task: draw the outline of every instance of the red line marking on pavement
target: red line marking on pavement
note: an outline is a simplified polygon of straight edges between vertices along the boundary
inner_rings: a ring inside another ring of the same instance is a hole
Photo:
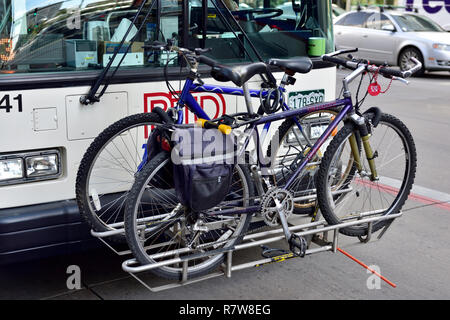
[[[440,208],[443,209],[450,211],[450,203],[446,202],[438,202],[437,200],[427,197],[416,194],[411,193],[408,198],[425,204],[429,204]]]
[[[396,288],[396,284],[395,284],[369,267],[365,264],[351,255],[340,248],[338,246],[337,250],[342,253],[346,256],[352,260],[356,262],[374,274],[387,283],[393,287]]]
[[[450,211],[450,203],[446,202],[442,202],[438,200],[424,196],[413,193],[409,193],[408,199],[422,203],[431,205]],[[355,179],[356,183],[386,192],[394,195],[398,193],[398,188],[393,187],[383,184],[360,179]]]

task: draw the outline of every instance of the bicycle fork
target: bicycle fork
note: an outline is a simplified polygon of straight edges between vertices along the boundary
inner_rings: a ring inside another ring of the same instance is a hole
[[[379,179],[374,159],[379,156],[378,155],[377,151],[373,152],[369,141],[371,135],[368,129],[365,117],[354,114],[350,117],[353,122],[357,128],[360,136],[369,166],[370,170],[370,175],[364,170],[359,153],[359,149],[355,132],[353,132],[349,139],[351,150],[359,175],[362,177],[370,176],[370,181],[378,181]]]

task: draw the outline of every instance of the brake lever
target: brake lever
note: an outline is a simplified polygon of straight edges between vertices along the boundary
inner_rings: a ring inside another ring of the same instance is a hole
[[[400,77],[392,76],[392,80],[396,80],[401,82],[407,85],[409,85],[409,81],[405,79]]]

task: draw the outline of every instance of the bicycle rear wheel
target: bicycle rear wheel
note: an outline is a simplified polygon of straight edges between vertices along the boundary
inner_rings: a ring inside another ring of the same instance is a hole
[[[365,174],[352,170],[355,166],[351,153],[349,138],[355,131],[353,124],[347,124],[336,136],[332,141],[326,151],[318,172],[317,187],[319,206],[324,217],[329,224],[337,224],[348,218],[360,216],[363,212],[382,216],[399,212],[407,199],[414,181],[416,169],[416,150],[412,135],[404,124],[394,116],[382,113],[378,127],[372,127],[372,132],[369,141],[375,155],[375,162],[379,180],[372,182],[369,176],[371,172],[365,155],[360,156]],[[363,236],[367,233],[368,225],[359,225],[341,229],[340,232],[349,236]],[[373,224],[372,231],[376,231],[390,222],[386,220]],[[373,114],[367,114],[368,119],[372,118]]]
[[[118,121],[108,127],[97,136],[84,154],[78,170],[76,182],[76,198],[80,213],[93,230],[99,232],[111,231],[123,228],[120,224],[123,220],[124,204],[135,178],[134,176],[143,158],[147,137],[151,130],[152,124],[160,124],[162,119],[155,113],[142,113],[129,116]],[[115,235],[109,239],[120,241],[124,239],[124,235]]]
[[[218,266],[224,259],[224,252],[208,256],[208,252],[225,248],[229,248],[239,243],[246,232],[251,218],[251,214],[231,215],[220,215],[221,210],[247,207],[253,203],[254,190],[247,167],[238,165],[235,167],[230,190],[224,201],[212,209],[199,213],[187,211],[178,201],[174,188],[170,155],[163,151],[149,161],[137,176],[136,181],[130,191],[126,206],[125,223],[126,239],[131,250],[138,262],[143,265],[161,262],[175,258],[190,259],[187,266],[187,274],[188,278],[198,277],[209,272]],[[162,266],[151,270],[157,275],[169,279],[181,279],[183,270],[182,263],[174,265]],[[208,215],[212,211],[220,214]]]

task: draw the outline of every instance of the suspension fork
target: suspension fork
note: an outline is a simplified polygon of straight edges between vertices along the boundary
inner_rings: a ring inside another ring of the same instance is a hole
[[[370,139],[370,135],[365,118],[354,113],[350,118],[355,125],[355,127],[358,131],[360,136],[369,166],[371,172],[370,177],[371,181],[378,181],[379,179],[374,159],[378,156],[377,152],[373,152],[369,141]],[[363,168],[359,153],[359,149],[356,136],[354,131],[350,137],[349,141],[351,148],[352,154],[354,158],[358,171],[361,176],[368,175],[364,172]]]

